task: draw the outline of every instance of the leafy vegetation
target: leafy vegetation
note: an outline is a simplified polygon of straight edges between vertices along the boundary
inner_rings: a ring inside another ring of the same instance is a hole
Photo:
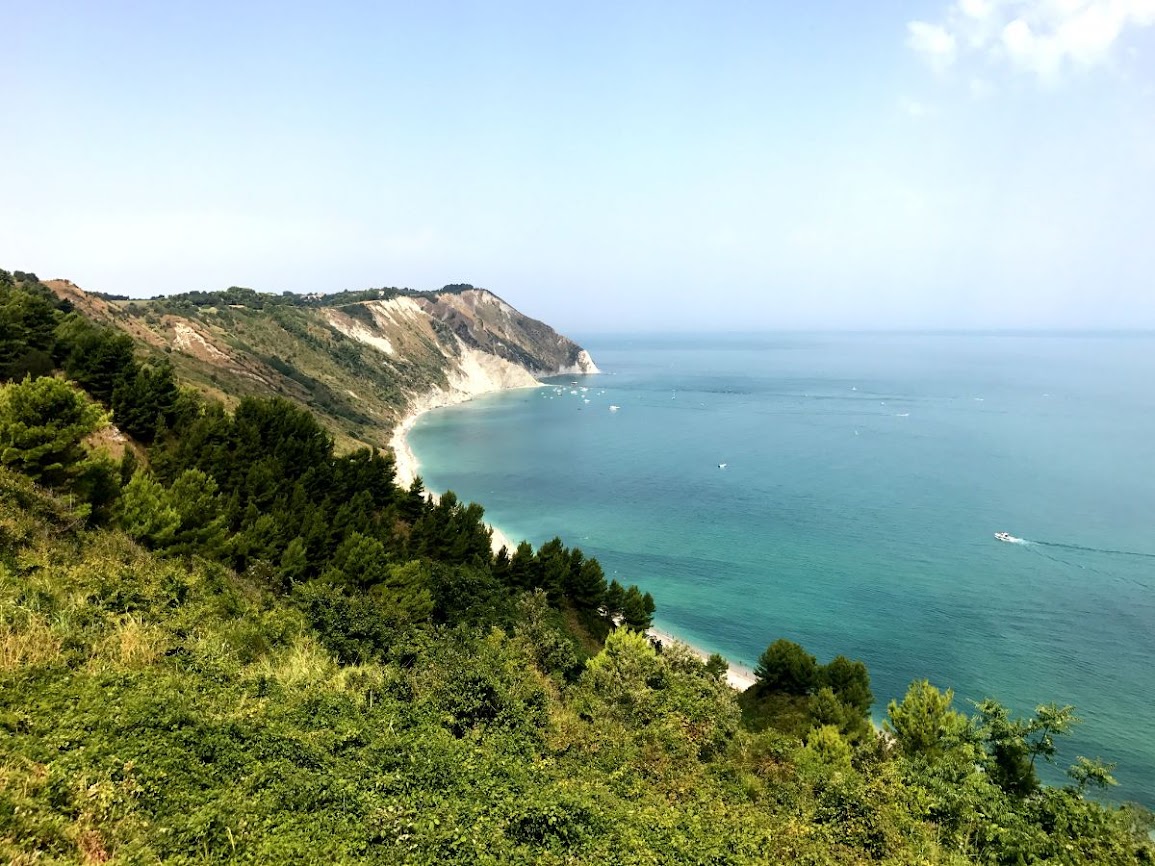
[[[170,312],[184,312],[192,308],[219,307],[245,308],[257,310],[279,307],[311,307],[340,305],[369,300],[385,299],[409,292],[405,290],[394,288],[371,289],[330,294],[317,293],[302,295],[286,292],[281,294],[263,293],[247,288],[234,286],[222,291],[196,291],[171,295],[159,295],[150,299],[157,308]]]
[[[391,287],[386,287],[331,293],[296,294],[289,292],[278,294],[258,292],[252,289],[234,286],[220,291],[195,291],[171,295],[157,295],[150,299],[156,308],[169,312],[186,312],[193,308],[221,307],[242,308],[257,310],[281,307],[336,307],[358,304],[365,301],[390,299],[398,296],[427,297],[431,298],[442,292],[459,293],[475,288],[470,283],[449,284],[436,291],[420,291]],[[127,296],[95,293],[103,299],[125,301],[130,300]]]
[[[1075,722],[1072,708],[1047,706],[1020,720],[989,700],[971,718],[953,708],[952,695],[921,681],[890,707],[883,734],[868,723],[872,697],[866,666],[840,656],[823,665],[796,643],[776,640],[761,657],[756,687],[740,697],[724,683],[725,660],[702,661],[681,646],[657,648],[641,633],[655,613],[652,595],[606,580],[598,562],[560,540],[493,553],[481,506],[395,486],[391,459],[369,448],[336,454],[333,437],[306,409],[286,399],[241,398],[233,411],[177,387],[142,387],[134,403],[115,396],[150,367],[117,339],[44,296],[34,279],[0,273],[0,311],[18,326],[0,332],[0,356],[12,363],[0,388],[0,858],[13,863],[656,863],[1151,863],[1148,814],[1096,803],[1085,789],[1111,783],[1109,766],[1079,757],[1066,787],[1042,787],[1034,773],[1036,761],[1056,758],[1060,736]],[[149,419],[115,463],[97,434],[108,415]],[[44,352],[58,376],[32,376],[30,351]],[[100,351],[77,355],[78,340]]]

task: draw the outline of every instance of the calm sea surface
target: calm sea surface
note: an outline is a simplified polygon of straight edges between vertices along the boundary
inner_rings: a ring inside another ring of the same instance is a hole
[[[992,695],[1023,714],[1042,702],[1073,703],[1085,723],[1062,745],[1056,766],[1066,768],[1079,754],[1118,762],[1115,797],[1155,806],[1155,336],[958,336],[773,334],[699,337],[588,337],[582,341],[605,373],[497,395],[425,415],[409,437],[427,486],[483,503],[488,519],[512,537],[538,544],[556,535],[600,559],[609,575],[652,591],[658,602],[657,624],[699,646],[752,666],[763,647],[782,635],[799,642],[823,662],[840,653],[866,661],[872,676],[876,717],[918,677],[955,690],[957,706]],[[1000,544],[992,535],[1002,529],[1026,541]]]

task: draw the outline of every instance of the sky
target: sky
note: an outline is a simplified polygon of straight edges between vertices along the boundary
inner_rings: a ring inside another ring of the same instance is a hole
[[[71,279],[83,288],[142,297],[239,285],[270,292],[334,291],[383,286],[431,289],[461,281],[484,287],[564,331],[940,328],[1155,328],[1155,0],[912,0],[908,2],[529,2],[311,3],[0,0],[6,38],[0,81],[0,267]]]

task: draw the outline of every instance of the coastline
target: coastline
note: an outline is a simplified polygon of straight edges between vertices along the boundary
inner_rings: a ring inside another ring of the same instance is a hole
[[[408,413],[398,424],[391,433],[389,445],[393,452],[394,458],[395,483],[400,487],[407,488],[411,486],[418,473],[419,463],[407,440],[408,434],[420,416],[433,407]]]
[[[420,463],[408,442],[407,436],[419,418],[426,413],[435,409],[468,402],[477,396],[502,390],[541,387],[541,383],[536,381],[532,384],[521,384],[475,391],[432,391],[417,400],[415,405],[394,428],[389,441],[394,457],[395,484],[404,488],[410,487],[419,473]],[[491,547],[495,554],[504,546],[511,556],[517,546],[508,535],[491,523],[486,522],[491,534]],[[438,500],[441,492],[426,489],[427,494]]]
[[[478,396],[502,390],[543,387],[542,383],[535,380],[532,384],[517,384],[476,389],[453,389],[448,392],[436,389],[422,396],[394,428],[389,441],[395,459],[395,481],[400,487],[408,488],[419,473],[420,463],[408,442],[408,434],[422,415],[434,409],[465,403]],[[726,676],[727,683],[737,691],[743,691],[755,684],[755,676],[750,668],[730,661]],[[649,637],[666,645],[682,644],[704,661],[710,657],[709,653],[667,631],[653,627],[646,631]],[[486,522],[491,534],[491,545],[495,554],[504,546],[511,555],[517,546],[509,536],[493,524]],[[437,499],[439,492],[427,490],[427,494]]]
[[[745,691],[756,683],[756,678],[753,671],[745,666],[731,662],[727,659],[729,665],[726,675],[727,682],[731,687],[740,692]],[[652,626],[646,633],[651,639],[659,641],[665,646],[670,646],[677,644],[685,646],[695,655],[704,661],[708,659],[711,654],[667,631]]]

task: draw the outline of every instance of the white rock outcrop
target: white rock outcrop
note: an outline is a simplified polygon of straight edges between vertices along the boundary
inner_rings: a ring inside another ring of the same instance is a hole
[[[562,368],[557,371],[557,375],[578,375],[597,374],[601,372],[594,362],[587,350],[583,349],[578,354],[577,361],[573,364]]]

